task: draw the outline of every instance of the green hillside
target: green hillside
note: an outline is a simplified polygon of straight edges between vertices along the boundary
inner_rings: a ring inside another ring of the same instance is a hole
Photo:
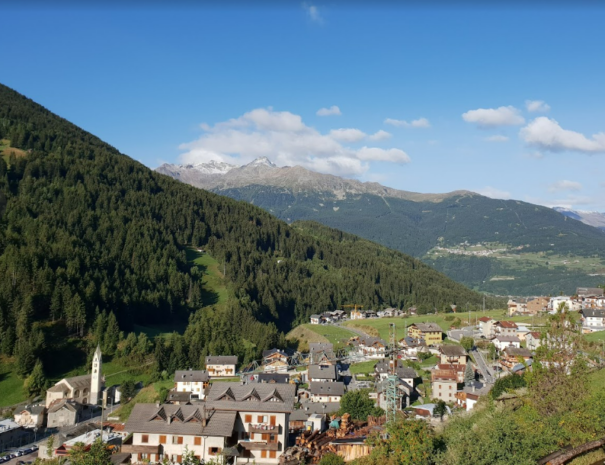
[[[47,376],[54,379],[69,371],[86,369],[86,356],[99,343],[107,357],[141,366],[151,360],[156,375],[184,366],[201,367],[206,354],[238,354],[242,361],[257,358],[262,350],[285,342],[283,334],[312,314],[352,302],[370,307],[415,305],[429,309],[465,302],[480,306],[482,296],[451,280],[413,258],[318,224],[288,225],[255,206],[190,187],[151,170],[9,88],[0,85],[0,139],[25,152],[25,156],[10,155],[7,162],[0,158],[0,355],[24,379],[40,359]],[[187,325],[184,334],[152,339],[148,336],[162,334],[161,327],[178,327]],[[191,247],[204,249],[207,256],[193,256]],[[488,305],[497,305],[497,300],[488,299]]]
[[[285,221],[312,220],[357,235],[422,259],[426,263],[470,287],[501,295],[514,294],[523,295],[572,293],[578,285],[595,286],[605,281],[605,234],[600,230],[564,216],[549,208],[513,200],[495,200],[476,194],[450,197],[438,202],[405,200],[365,194],[337,200],[331,192],[304,192],[294,193],[286,189],[267,186],[252,185],[247,187],[219,190],[222,194],[260,206]]]

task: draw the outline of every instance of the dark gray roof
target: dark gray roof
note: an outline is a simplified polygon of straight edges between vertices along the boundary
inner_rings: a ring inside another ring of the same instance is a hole
[[[209,374],[204,370],[176,370],[174,380],[176,382],[209,382],[210,378]]]
[[[29,413],[33,415],[37,415],[44,412],[46,410],[45,406],[41,405],[38,405],[34,406],[27,406],[24,408],[20,410],[16,410],[15,413],[19,413],[24,411],[28,411]]]
[[[604,294],[604,290],[600,288],[594,288],[578,287],[575,293],[579,296],[603,296]]]
[[[309,379],[321,379],[336,380],[337,378],[336,365],[329,365],[325,366],[319,365],[309,365],[308,376]]]
[[[520,342],[520,340],[518,337],[514,336],[504,336],[500,335],[495,338],[496,339],[502,342]]]
[[[169,402],[189,402],[191,399],[191,392],[180,392],[170,391],[167,397],[166,401]]]
[[[508,355],[513,356],[531,357],[532,356],[532,352],[528,349],[524,348],[518,348],[514,347],[510,346],[512,347],[506,347],[504,350]]]
[[[301,403],[301,408],[293,411],[289,418],[290,421],[306,421],[311,414],[321,414],[325,413],[327,414],[337,412],[340,408],[340,402],[308,402],[304,403]]]
[[[583,316],[586,318],[588,317],[603,318],[605,317],[605,309],[601,308],[595,309],[597,308],[593,309],[583,309],[582,312]]]
[[[144,404],[140,403],[135,405],[133,410],[125,426],[124,430],[133,433],[137,432],[194,435],[202,435],[228,437],[232,435],[234,425],[237,414],[235,411],[223,411],[207,409],[205,413],[207,421],[206,428],[202,424],[204,412],[203,407],[196,405],[168,405]]]
[[[62,409],[66,409],[75,412],[82,410],[82,406],[78,403],[70,400],[64,399],[50,405],[48,412],[50,414],[57,412]]]
[[[452,344],[443,344],[440,349],[441,353],[447,356],[451,357],[462,356],[466,355],[466,350],[461,346],[456,345]]]
[[[310,384],[309,391],[314,395],[325,395],[340,396],[344,395],[344,382],[311,382]]]
[[[236,365],[238,360],[237,356],[207,356],[206,359],[206,365]]]
[[[207,397],[206,404],[210,407],[220,410],[253,411],[266,412],[291,412],[293,409],[296,386],[291,384],[283,384],[255,383],[243,385],[235,383],[218,382],[211,385]]]
[[[402,366],[398,366],[396,372],[396,373],[399,378],[410,379],[414,379],[418,377],[418,376],[415,370],[409,367]]]
[[[259,383],[282,383],[286,384],[289,383],[290,375],[286,373],[260,373],[251,381],[255,381]]]
[[[387,345],[386,341],[385,341],[380,338],[369,336],[365,337],[360,337],[358,341],[359,344],[362,344],[367,347],[371,346],[376,343],[382,344],[382,345],[386,347]]]

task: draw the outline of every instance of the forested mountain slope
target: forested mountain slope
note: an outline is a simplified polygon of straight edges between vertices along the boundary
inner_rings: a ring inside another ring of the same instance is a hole
[[[222,170],[208,170],[208,164],[191,166],[163,165],[158,170],[190,184],[257,205],[286,221],[311,220],[355,234],[416,257],[466,285],[497,294],[530,295],[572,292],[582,283],[592,286],[602,283],[605,278],[605,232],[567,217],[550,208],[513,200],[496,200],[468,191],[459,191],[446,194],[419,194],[387,188],[375,183],[366,183],[313,172],[300,167],[277,167],[267,160],[258,160],[242,167],[222,166]]]
[[[26,361],[30,369],[37,356],[52,354],[48,326],[53,322],[64,325],[69,335],[79,337],[87,335],[94,321],[100,321],[97,333],[102,334],[103,321],[96,316],[114,314],[120,328],[127,333],[136,324],[151,324],[190,318],[186,333],[187,355],[177,365],[199,366],[202,355],[210,353],[243,353],[242,338],[250,342],[255,354],[278,343],[279,334],[316,312],[332,309],[349,302],[371,307],[416,305],[442,309],[453,303],[479,305],[483,297],[408,256],[316,224],[290,226],[255,206],[188,186],[151,170],[9,88],[0,85],[0,137],[26,154],[0,160],[0,352]],[[225,307],[201,311],[200,270],[186,262],[186,245],[202,247],[223,265],[234,297]]]

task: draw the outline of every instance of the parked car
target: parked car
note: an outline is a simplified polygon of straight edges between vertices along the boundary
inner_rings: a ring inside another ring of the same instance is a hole
[[[36,445],[35,445],[31,447],[32,451],[36,451],[40,448]]]

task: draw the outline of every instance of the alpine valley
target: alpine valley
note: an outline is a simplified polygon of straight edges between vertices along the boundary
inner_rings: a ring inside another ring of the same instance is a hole
[[[579,284],[594,286],[602,284],[605,276],[605,233],[586,217],[575,212],[570,213],[515,200],[497,200],[468,191],[456,191],[444,194],[424,194],[392,189],[376,183],[358,181],[310,171],[301,167],[278,167],[264,156],[242,167],[214,161],[193,165],[161,165],[157,171],[194,186],[258,205],[288,223],[300,220],[312,220],[362,237],[414,256],[456,280],[475,289],[501,295],[526,295],[572,293]]]

